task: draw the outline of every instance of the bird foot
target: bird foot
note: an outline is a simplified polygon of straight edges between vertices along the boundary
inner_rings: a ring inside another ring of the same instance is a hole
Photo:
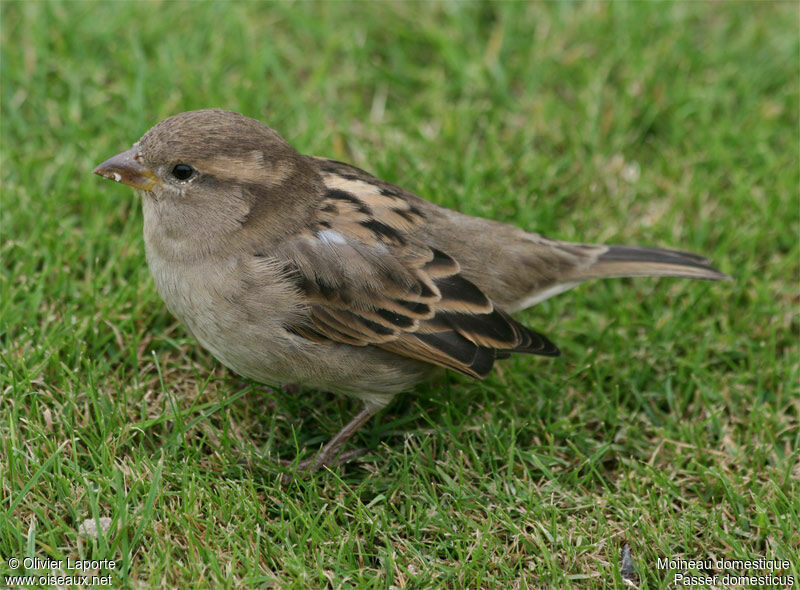
[[[341,452],[342,447],[361,426],[377,411],[378,407],[366,406],[346,425],[313,457],[297,463],[293,475],[285,474],[283,478],[285,483],[291,481],[294,476],[313,472],[322,467],[334,467],[351,460],[364,453],[367,449],[359,449]],[[278,461],[284,466],[295,466],[294,462]]]
[[[326,452],[327,448],[325,447],[312,457],[298,462],[294,460],[275,459],[274,461],[283,467],[291,469],[291,473],[286,473],[282,476],[283,482],[288,484],[294,479],[314,472],[322,468],[328,467],[332,468],[347,463],[360,456],[368,452],[369,448],[362,448],[350,450],[336,454]]]

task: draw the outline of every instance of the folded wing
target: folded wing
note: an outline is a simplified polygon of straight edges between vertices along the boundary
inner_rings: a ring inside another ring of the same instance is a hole
[[[354,178],[347,179],[338,174],[325,176],[328,189],[314,225],[271,253],[307,303],[309,311],[305,321],[287,327],[295,333],[311,340],[340,342],[356,346],[373,345],[395,353],[452,369],[474,377],[484,377],[490,370],[495,360],[516,352],[555,356],[560,352],[546,337],[523,326],[497,307],[478,287],[463,276],[458,262],[447,253],[423,243],[413,237],[413,226],[423,222],[423,214],[405,199],[393,196],[376,185]]]

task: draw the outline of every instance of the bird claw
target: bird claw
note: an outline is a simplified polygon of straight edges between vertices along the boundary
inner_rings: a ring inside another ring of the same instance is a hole
[[[271,461],[279,464],[280,466],[291,469],[291,472],[283,474],[282,478],[284,483],[288,484],[296,478],[304,476],[326,467],[333,468],[349,462],[358,457],[368,452],[368,448],[364,447],[362,448],[349,450],[338,454],[328,453],[326,448],[321,449],[317,454],[307,459],[297,462],[297,460],[271,459]]]

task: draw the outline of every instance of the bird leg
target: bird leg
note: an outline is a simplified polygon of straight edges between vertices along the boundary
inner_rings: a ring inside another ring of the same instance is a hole
[[[300,389],[299,385],[295,383],[285,383],[281,385],[281,389],[284,394],[296,396],[299,393]]]
[[[380,409],[378,406],[366,405],[363,409],[348,423],[313,457],[302,461],[297,464],[296,473],[313,472],[324,466],[335,466],[348,461],[363,453],[365,449],[360,449],[340,453],[341,448],[353,435],[363,425]],[[280,461],[285,465],[292,465],[294,462]],[[291,479],[291,475],[284,478]]]

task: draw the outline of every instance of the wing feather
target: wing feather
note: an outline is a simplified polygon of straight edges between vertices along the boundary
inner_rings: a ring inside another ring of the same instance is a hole
[[[415,228],[424,221],[423,213],[404,196],[403,191],[350,166],[327,160],[319,160],[319,167],[327,189],[315,222],[309,229],[270,254],[279,260],[285,274],[307,303],[308,313],[305,324],[286,327],[297,335],[316,341],[333,341],[358,346],[376,346],[395,353],[452,369],[474,377],[483,377],[490,371],[495,360],[516,352],[555,356],[559,351],[547,338],[525,327],[498,308],[477,286],[462,275],[459,263],[447,253],[423,243],[415,234]]]

